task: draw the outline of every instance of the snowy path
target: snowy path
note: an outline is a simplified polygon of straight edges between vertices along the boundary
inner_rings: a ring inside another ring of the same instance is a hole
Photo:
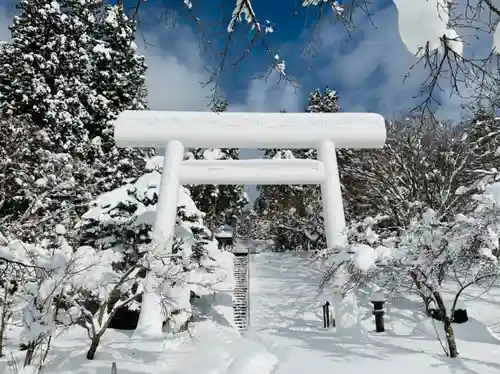
[[[321,300],[317,294],[317,286],[321,278],[321,272],[313,270],[304,263],[302,267],[296,253],[263,253],[251,256],[250,265],[251,278],[250,283],[250,323],[252,330],[263,331],[287,332],[311,330],[321,331]]]
[[[325,331],[322,327],[321,306],[325,301],[325,297],[318,296],[317,289],[322,274],[318,271],[311,269],[304,258],[292,253],[261,253],[251,257],[250,303],[250,329],[243,335],[249,339],[261,343],[278,358],[279,362],[273,369],[272,374],[303,374],[311,371],[317,374],[330,374],[334,372],[365,372],[368,368],[371,374],[396,374],[404,367],[406,374],[420,374],[424,372],[430,374],[487,374],[500,372],[500,345],[483,342],[462,340],[458,342],[461,355],[460,360],[451,360],[445,357],[433,331],[425,330],[426,322],[419,321],[414,312],[415,304],[405,298],[400,305],[392,305],[391,313],[394,317],[394,322],[387,321],[388,332],[381,334],[372,333],[373,327],[373,316],[368,308],[363,309],[363,324],[369,332],[366,336],[356,338],[335,336],[334,330]]]

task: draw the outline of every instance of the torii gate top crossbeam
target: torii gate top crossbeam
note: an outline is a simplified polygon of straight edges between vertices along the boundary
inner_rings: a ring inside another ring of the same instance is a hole
[[[119,147],[164,147],[169,141],[178,140],[187,148],[316,148],[321,140],[332,140],[336,148],[382,148],[386,139],[385,121],[381,115],[373,113],[245,113],[227,112],[221,113],[201,112],[149,111],[123,111],[115,122],[115,141]]]

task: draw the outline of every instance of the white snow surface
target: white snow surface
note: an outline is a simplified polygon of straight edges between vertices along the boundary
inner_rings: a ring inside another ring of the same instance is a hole
[[[170,141],[176,140],[182,143],[186,149],[195,148],[315,148],[321,140],[328,139],[333,141],[337,148],[380,148],[385,144],[386,136],[385,121],[381,115],[372,113],[251,113],[225,112],[221,113],[209,112],[154,111],[138,111],[128,110],[121,113],[115,122],[114,138],[118,147],[163,147]],[[204,156],[211,158],[217,157],[217,153],[213,152]]]
[[[320,294],[317,287],[322,275],[321,271],[310,266],[306,257],[297,253],[279,253],[263,252],[251,256],[250,305],[251,328],[241,334],[232,326],[231,298],[220,294],[204,295],[196,307],[199,316],[187,332],[175,335],[168,334],[155,338],[134,337],[132,333],[108,330],[105,334],[94,361],[87,361],[85,356],[89,341],[83,328],[75,327],[55,339],[44,374],[109,374],[112,362],[117,362],[118,374],[201,374],[291,374],[344,372],[382,374],[399,374],[402,369],[408,374],[488,374],[499,373],[500,341],[494,333],[500,331],[500,289],[496,286],[487,294],[481,294],[481,290],[470,289],[462,301],[471,319],[463,325],[454,325],[460,356],[456,359],[449,359],[443,354],[434,330],[441,331],[442,325],[421,315],[418,298],[397,298],[386,303],[386,333],[375,334],[370,301],[361,295],[358,300],[360,330],[340,334],[333,329],[322,329],[321,307],[328,298],[329,293]],[[10,343],[18,332],[17,327],[8,331],[8,353],[0,361],[0,372],[8,374],[14,358],[20,366],[23,353]],[[452,290],[444,288],[447,303],[451,300]]]
[[[302,184],[320,184],[326,179],[326,175],[323,165],[320,161],[308,159],[249,159],[245,160],[218,160],[214,161],[204,160],[189,160],[181,162],[179,173],[179,179],[182,184],[295,184],[299,182]]]
[[[128,185],[122,187],[101,195],[94,203],[94,207],[85,213],[83,218],[109,222],[113,220],[121,220],[119,216],[111,215],[117,201],[134,203],[138,202],[134,197],[130,196],[129,191],[136,191],[141,194],[139,197],[143,196],[152,199],[154,195],[158,193],[158,189],[161,181],[161,174],[157,171],[153,171],[140,177],[135,183]],[[203,216],[203,214],[195,205],[189,194],[189,190],[181,186],[179,190],[177,205],[179,207],[183,206],[187,216]],[[135,214],[138,218],[135,223],[138,225],[145,223],[153,224],[156,211],[156,206],[139,204],[137,212]],[[154,161],[158,161],[157,157]],[[108,206],[110,210],[106,210]]]

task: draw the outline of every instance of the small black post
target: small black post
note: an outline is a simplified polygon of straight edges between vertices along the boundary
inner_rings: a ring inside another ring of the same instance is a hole
[[[381,300],[377,301],[371,301],[374,307],[372,313],[375,317],[376,332],[379,333],[379,332],[383,332],[385,331],[384,320],[383,316],[385,315],[385,311],[384,307],[385,301]]]
[[[323,316],[324,328],[329,328],[330,326],[330,314],[329,309],[330,303],[327,301],[323,306]]]
[[[116,362],[113,362],[112,365],[111,370],[111,374],[117,374],[117,369]]]

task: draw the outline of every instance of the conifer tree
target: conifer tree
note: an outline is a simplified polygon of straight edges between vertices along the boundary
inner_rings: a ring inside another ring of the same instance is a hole
[[[324,238],[320,186],[299,184],[287,186],[257,186],[260,195],[255,202],[254,208],[260,215],[262,219],[266,219],[270,222],[268,226],[270,235],[275,238],[276,250],[304,249],[311,250],[324,245]],[[335,91],[326,88],[322,91],[317,89],[310,93],[305,111],[311,113],[334,113],[340,110],[338,101],[339,99]],[[264,150],[264,158],[284,158],[317,159],[317,149],[294,149],[292,150]]]
[[[90,174],[88,167],[83,161],[55,147],[52,141],[53,134],[36,126],[28,115],[0,119],[0,233],[13,233],[17,238],[27,242],[37,242],[47,248],[61,244],[68,228],[73,226],[78,216],[84,212],[86,203],[91,197],[85,186]]]
[[[223,224],[230,224],[233,219],[240,216],[244,208],[249,201],[242,185],[188,185],[193,200],[198,208],[206,214],[204,221],[208,226],[212,230]],[[239,159],[239,149],[230,148],[212,149],[207,149],[199,148],[197,149],[192,149],[187,153],[187,158],[199,160],[235,160]],[[212,106],[212,111],[218,113],[226,111],[228,106],[227,100],[216,100]]]
[[[36,204],[37,214],[43,218],[44,225],[23,223],[24,230],[15,230],[25,240],[43,240],[61,217],[65,217],[60,223],[68,233],[80,214],[85,211],[92,198],[138,176],[145,163],[144,158],[152,150],[121,150],[116,147],[113,140],[113,121],[120,112],[126,109],[145,109],[146,88],[144,76],[146,69],[143,57],[138,55],[133,40],[135,26],[126,17],[121,6],[104,5],[103,0],[22,0],[19,6],[20,13],[10,27],[11,41],[0,47],[0,110],[12,133],[27,141],[5,166],[11,169],[16,163],[28,170],[40,171],[33,175],[23,174],[18,178],[9,178],[3,198],[3,205],[9,208],[3,219],[10,225],[22,218],[30,204]],[[77,184],[76,192],[81,189],[82,193],[61,195],[59,204],[54,197],[49,204],[39,198],[51,196],[55,186],[68,183]],[[65,155],[67,159],[63,174],[41,166],[51,162],[56,155]],[[9,142],[8,134],[3,134],[2,142]],[[16,127],[28,126],[30,133]],[[39,184],[33,178],[40,173]],[[42,183],[47,178],[51,183]]]
[[[122,6],[105,5],[102,12],[98,14],[98,27],[95,31],[95,45],[91,47],[93,66],[91,73],[91,85],[96,94],[97,99],[89,102],[90,112],[92,116],[92,121],[88,129],[93,147],[92,167],[95,171],[95,188],[100,192],[105,192],[118,187],[143,174],[146,159],[154,155],[154,149],[131,149],[117,148],[113,139],[114,121],[122,110],[146,110],[147,89],[145,79],[147,68],[144,56],[138,54],[135,39],[136,24],[128,19]]]

